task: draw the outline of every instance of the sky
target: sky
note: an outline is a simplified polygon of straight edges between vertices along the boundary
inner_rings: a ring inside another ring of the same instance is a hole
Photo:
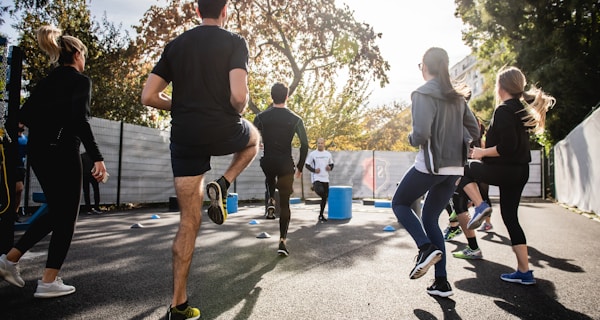
[[[461,35],[462,23],[459,19],[454,17],[455,5],[453,0],[336,0],[339,4],[345,3],[354,11],[354,15],[357,21],[364,22],[372,26],[375,32],[382,33],[382,37],[377,41],[382,57],[389,62],[391,68],[388,72],[389,84],[384,88],[380,88],[378,84],[374,83],[371,88],[372,92],[370,101],[370,105],[377,105],[390,103],[396,101],[410,102],[410,93],[424,82],[421,73],[416,65],[421,62],[422,56],[427,49],[434,46],[443,48],[448,52],[451,66],[459,62],[470,53],[470,49],[462,42]],[[90,0],[90,9],[92,14],[98,21],[105,12],[108,20],[117,24],[122,23],[123,28],[128,30],[133,37],[136,33],[131,29],[132,25],[137,24],[145,12],[151,5],[164,4],[165,0]],[[2,26],[0,31],[9,35],[10,39],[15,41],[14,31],[10,30],[10,20]]]

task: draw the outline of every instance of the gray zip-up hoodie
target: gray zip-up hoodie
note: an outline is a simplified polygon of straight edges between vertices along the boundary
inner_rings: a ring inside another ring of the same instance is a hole
[[[412,131],[409,135],[409,141],[412,146],[419,146],[423,154],[426,167],[430,174],[438,174],[441,167],[463,167],[466,163],[468,143],[473,139],[478,139],[480,134],[479,128],[476,118],[468,107],[466,101],[461,98],[454,102],[444,99],[438,80],[434,78],[426,83],[411,94],[412,106]]]

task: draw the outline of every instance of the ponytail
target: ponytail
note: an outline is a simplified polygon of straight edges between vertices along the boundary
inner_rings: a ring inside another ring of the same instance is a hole
[[[524,91],[527,82],[525,76],[520,69],[510,66],[504,66],[499,72],[497,76],[496,85],[500,87],[514,98],[519,98],[525,107],[526,114],[521,118],[525,127],[530,129],[531,132],[540,133],[544,130],[545,126],[546,113],[556,102],[555,98],[545,93],[540,89],[532,85],[529,91]],[[499,100],[498,95],[496,100]]]
[[[443,96],[448,100],[454,101],[460,99],[465,100],[470,94],[470,89],[463,83],[453,84],[450,78],[449,71],[449,58],[447,53],[443,48],[432,47],[427,50],[423,57],[423,63],[427,66],[429,74],[437,78],[440,84]]]
[[[52,25],[47,25],[40,27],[37,31],[37,38],[40,48],[49,56],[51,64],[57,63],[61,65],[70,64],[74,63],[74,53],[79,52],[85,56],[87,53],[87,47],[76,37],[66,35],[62,35],[62,30]]]
[[[524,92],[521,99],[524,104],[528,114],[523,118],[525,127],[530,127],[532,132],[540,134],[539,133],[543,132],[545,126],[546,114],[549,109],[553,107],[557,100],[554,97],[547,94],[533,85],[528,91]]]

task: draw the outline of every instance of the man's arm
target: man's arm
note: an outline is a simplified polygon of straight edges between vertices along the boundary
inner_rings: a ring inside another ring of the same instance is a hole
[[[300,141],[301,146],[300,147],[300,156],[299,160],[297,164],[297,168],[299,172],[302,172],[303,168],[303,164],[305,163],[307,157],[308,149],[308,140],[305,127],[304,126],[302,119],[300,119],[297,124],[296,129],[296,133]]]
[[[249,99],[249,91],[247,81],[247,71],[243,69],[232,69],[229,74],[230,82],[230,88],[231,92],[230,103],[238,113],[242,113],[246,107]]]
[[[169,84],[161,77],[155,74],[150,73],[141,95],[141,104],[159,109],[166,110],[170,111],[172,102],[171,97],[164,93],[163,91]]]

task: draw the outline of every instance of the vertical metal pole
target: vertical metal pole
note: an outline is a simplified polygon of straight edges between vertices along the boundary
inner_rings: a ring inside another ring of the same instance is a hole
[[[372,187],[373,185],[372,191],[373,195],[373,199],[375,199],[376,181],[376,171],[377,173],[376,167],[375,150],[373,150],[372,153],[372,181]]]
[[[124,123],[122,120],[120,124],[119,149],[119,153],[117,175],[117,198],[116,203],[117,207],[121,206],[120,205],[121,180],[122,170],[123,152],[124,130]]]

